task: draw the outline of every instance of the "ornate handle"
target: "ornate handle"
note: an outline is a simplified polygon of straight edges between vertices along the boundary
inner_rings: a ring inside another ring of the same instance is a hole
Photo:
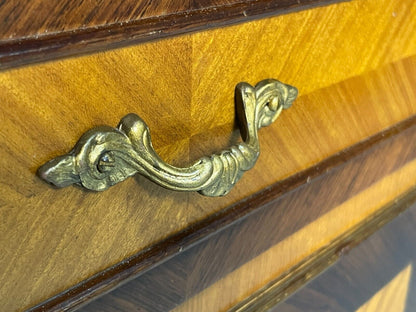
[[[58,187],[63,187],[73,184],[77,184],[94,191],[102,191],[119,182],[137,173],[141,174],[162,186],[169,189],[181,191],[195,191],[208,196],[221,196],[227,194],[234,185],[241,177],[243,173],[253,167],[259,155],[258,129],[271,124],[279,115],[283,109],[289,108],[296,97],[298,92],[296,88],[282,83],[276,80],[268,79],[260,82],[255,87],[243,82],[237,85],[235,91],[235,99],[241,134],[244,141],[219,154],[201,158],[192,165],[186,168],[180,168],[172,166],[166,163],[157,155],[152,146],[149,130],[145,122],[138,116],[134,114],[129,114],[122,119],[117,128],[106,126],[97,127],[86,132],[68,154],[52,159],[39,168],[38,173],[45,180]]]

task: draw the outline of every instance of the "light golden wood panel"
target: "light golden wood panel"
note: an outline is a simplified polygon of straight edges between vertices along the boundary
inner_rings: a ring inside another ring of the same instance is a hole
[[[241,25],[199,33],[192,36],[193,45],[192,96],[192,119],[201,121],[192,126],[192,134],[196,134],[205,129],[228,123],[232,119],[233,87],[240,81],[255,83],[267,77],[274,77],[298,87],[301,95],[376,68],[385,63],[397,60],[405,56],[414,55],[416,46],[416,2],[405,0],[360,1],[356,0],[292,14],[278,18],[265,19]]]
[[[309,166],[329,155],[416,113],[415,95],[411,86],[415,83],[416,60],[409,59],[378,71],[322,90],[318,89],[416,53],[415,26],[415,5],[412,0],[355,1],[197,34],[184,36],[87,56],[12,70],[0,73],[1,124],[0,129],[0,243],[0,302],[5,310],[12,310],[32,305],[139,251],[149,245],[277,181]],[[227,197],[218,199],[204,198],[197,194],[177,193],[163,190],[141,177],[133,178],[103,193],[84,192],[74,187],[61,190],[52,189],[35,176],[36,169],[46,160],[68,151],[84,131],[99,124],[116,125],[121,117],[130,112],[137,112],[150,126],[155,148],[167,162],[181,164],[229,145],[238,137],[232,130],[234,125],[233,88],[241,79],[253,83],[268,77],[273,77],[298,86],[302,95],[291,109],[285,112],[274,125],[260,132],[261,156],[257,165]]]
[[[373,184],[368,188],[344,202],[327,213],[252,260],[237,269],[173,310],[174,312],[197,311],[225,311],[251,295],[256,291],[279,277],[284,272],[323,247],[327,246],[335,239],[363,221],[369,218],[380,209],[416,185],[416,159],[401,168]],[[375,299],[384,304],[393,302],[388,300],[382,301],[379,296]],[[403,290],[407,289],[404,284],[400,288],[396,282],[395,287]],[[377,311],[372,308],[367,311]]]
[[[32,176],[30,172],[26,172],[21,162],[33,162],[34,157],[22,149],[21,154],[6,153],[2,160],[2,230],[5,234],[2,238],[1,245],[6,246],[2,258],[4,270],[2,291],[9,292],[15,289],[14,299],[23,294],[34,294],[45,291],[45,285],[62,289],[67,286],[66,280],[76,281],[88,267],[92,270],[105,268],[109,260],[116,261],[130,252],[157,238],[162,227],[167,233],[184,226],[194,218],[210,211],[199,208],[204,204],[208,206],[217,203],[223,204],[243,194],[244,187],[249,190],[250,179],[255,179],[257,174],[265,179],[252,187],[261,187],[270,180],[261,169],[279,166],[284,160],[268,152],[262,154],[268,156],[259,163],[260,168],[254,173],[248,173],[249,179],[245,179],[232,197],[217,200],[203,198],[196,194],[187,194],[167,192],[160,192],[159,188],[141,178],[133,179],[102,194],[88,193],[72,188],[65,190],[52,190]],[[18,137],[24,127],[10,126],[8,131],[2,131],[4,147],[18,151]],[[392,122],[410,113],[404,108],[399,106],[398,113],[390,110],[387,113]],[[279,138],[279,126],[270,132],[270,139]],[[324,90],[321,95],[315,95],[318,104],[330,92]],[[25,276],[18,288],[13,288],[13,284],[20,279]],[[30,131],[35,131],[36,124],[27,123]],[[45,144],[42,149],[49,148],[47,142],[33,141],[38,144]],[[398,97],[396,103],[411,104]],[[7,134],[17,139],[9,141],[5,138]],[[267,148],[272,150],[277,146],[273,144]],[[309,133],[304,133],[304,141],[308,138]],[[403,64],[391,68],[405,68]],[[270,157],[277,160],[273,166]],[[29,137],[25,142],[30,146]],[[33,171],[37,166],[29,166]],[[375,123],[376,128],[382,124]],[[262,131],[266,137],[268,132]],[[43,136],[48,136],[46,131]]]
[[[16,309],[21,304],[33,304],[126,257],[155,241],[277,180],[312,164],[328,154],[402,119],[416,112],[416,103],[410,100],[416,96],[406,86],[413,82],[411,74],[416,72],[416,62],[412,59],[367,76],[358,78],[300,98],[295,106],[284,114],[278,122],[266,131],[261,131],[262,154],[256,167],[246,175],[229,196],[220,199],[204,198],[197,194],[176,193],[162,190],[142,177],[131,179],[103,193],[84,192],[76,188],[54,190],[34,177],[35,170],[48,156],[68,150],[60,140],[71,144],[77,137],[69,138],[71,132],[71,124],[58,127],[65,123],[61,112],[57,110],[58,120],[35,116],[47,110],[33,109],[32,115],[22,107],[13,111],[12,100],[18,103],[18,99],[9,96],[2,99],[10,108],[10,112],[3,111],[3,127],[1,132],[2,154],[0,170],[1,226],[2,235],[0,241],[3,250],[0,259],[3,270],[1,276],[1,298],[7,298],[7,308]],[[345,99],[360,86],[367,92],[351,102]],[[398,82],[390,81],[387,77],[396,77],[396,72],[409,74],[409,78]],[[393,95],[390,90],[400,87],[404,86],[403,95]],[[366,83],[378,83],[381,89],[365,89]],[[317,141],[311,140],[311,133],[322,134],[328,133]],[[381,110],[380,97],[390,104]],[[336,114],[343,116],[343,123],[335,123]],[[334,119],[322,119],[318,116],[331,116],[333,114]],[[357,128],[351,128],[349,124],[356,124]],[[327,102],[337,104],[331,106]]]

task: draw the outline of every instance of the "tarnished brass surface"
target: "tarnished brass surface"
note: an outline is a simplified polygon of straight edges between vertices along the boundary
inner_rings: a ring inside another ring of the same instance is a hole
[[[243,173],[253,167],[259,155],[258,129],[270,125],[279,115],[283,109],[289,108],[296,97],[298,92],[296,88],[282,83],[276,80],[268,79],[260,82],[255,87],[243,82],[237,85],[235,91],[235,101],[243,142],[210,157],[203,157],[190,166],[185,168],[174,167],[166,163],[157,155],[152,146],[149,130],[145,122],[138,116],[134,114],[129,114],[122,119],[117,128],[106,126],[97,127],[86,132],[68,154],[53,159],[39,168],[38,173],[45,180],[58,187],[63,187],[73,184],[77,184],[94,191],[102,191],[115,184],[135,174],[140,173],[158,184],[166,188],[179,191],[197,191],[206,196],[221,196],[227,194],[230,190],[241,177]]]

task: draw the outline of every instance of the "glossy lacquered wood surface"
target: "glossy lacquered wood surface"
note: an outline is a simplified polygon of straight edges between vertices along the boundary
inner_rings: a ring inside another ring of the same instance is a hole
[[[0,2],[0,18],[2,31],[0,35],[0,68],[8,68],[35,62],[102,50],[188,32],[251,20],[256,18],[279,14],[290,11],[303,9],[340,1],[328,0],[250,0],[245,1],[231,0],[216,0],[174,1],[168,0],[146,1],[120,0],[103,2],[99,1],[62,1],[58,3],[42,0],[29,1],[19,0]]]
[[[12,311],[29,307],[60,293],[94,275],[91,284],[82,284],[66,294],[60,302],[99,290],[102,285],[110,288],[131,274],[138,273],[180,250],[185,237],[191,237],[192,242],[219,228],[202,222],[208,217],[281,180],[313,166],[323,159],[416,113],[414,86],[415,59],[399,60],[416,52],[414,36],[415,12],[413,0],[399,2],[386,0],[343,3],[249,23],[82,57],[5,71],[0,74],[1,125],[0,130],[0,198],[1,254],[0,297],[3,308]],[[243,80],[253,84],[267,77],[276,78],[299,87],[301,95],[292,108],[284,113],[272,127],[260,132],[261,155],[256,167],[243,178],[229,196],[218,199],[203,198],[197,194],[187,194],[166,191],[140,177],[133,178],[104,193],[85,192],[75,187],[59,190],[53,189],[35,176],[37,168],[50,158],[68,152],[82,133],[92,127],[103,124],[116,126],[121,117],[130,112],[138,113],[150,127],[155,148],[166,161],[180,165],[227,147],[239,138],[234,123],[233,93],[235,84]],[[168,246],[155,244],[178,233],[183,236]],[[147,258],[143,257],[143,250],[157,250]]]

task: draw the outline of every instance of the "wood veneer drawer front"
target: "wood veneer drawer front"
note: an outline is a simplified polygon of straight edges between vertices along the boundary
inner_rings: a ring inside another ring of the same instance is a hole
[[[339,82],[415,53],[416,47],[414,37],[415,7],[412,1],[395,2],[388,0],[344,3],[253,22],[81,57],[0,72],[0,98],[2,105],[0,189],[2,230],[0,266],[4,269],[0,279],[0,297],[9,311],[27,308],[58,293],[96,273],[197,222],[283,179],[311,166],[326,157],[414,114],[416,110],[413,93],[409,88],[395,95],[387,91],[401,90],[402,81],[390,81],[386,77],[404,75],[410,84],[415,64],[413,58],[392,67],[382,67],[379,81],[364,76],[351,82]],[[229,195],[223,198],[204,198],[197,194],[165,191],[140,177],[128,180],[103,193],[84,192],[75,187],[59,190],[53,189],[35,177],[36,169],[48,159],[69,151],[79,136],[89,128],[101,124],[116,125],[121,117],[130,112],[138,113],[149,125],[155,149],[166,161],[178,165],[184,165],[197,158],[219,150],[238,140],[238,132],[234,128],[233,90],[239,81],[256,82],[269,77],[276,78],[299,87],[301,95],[292,108],[286,111],[273,126],[260,132],[261,156],[255,168],[246,175]]]
[[[138,310],[143,311],[230,311],[266,311],[327,268],[332,263],[339,268],[338,257],[343,262],[343,258],[354,246],[411,205],[415,207],[416,195],[416,139],[416,118],[413,117],[366,140],[350,148],[341,155],[335,155],[320,164],[324,173],[291,191],[276,197],[272,196],[282,184],[274,186],[262,194],[250,199],[250,203],[259,207],[252,213],[170,259],[80,309],[83,312],[101,311],[105,312]],[[321,303],[301,299],[298,303],[302,303],[306,312]],[[342,294],[343,287],[338,283],[336,288],[325,294],[329,297],[331,293]],[[363,285],[354,281],[347,283],[352,290]],[[382,258],[366,255],[367,264]],[[386,267],[385,261],[380,260],[372,266],[382,263]],[[323,277],[317,276],[318,282]],[[310,288],[308,283],[306,294]]]

